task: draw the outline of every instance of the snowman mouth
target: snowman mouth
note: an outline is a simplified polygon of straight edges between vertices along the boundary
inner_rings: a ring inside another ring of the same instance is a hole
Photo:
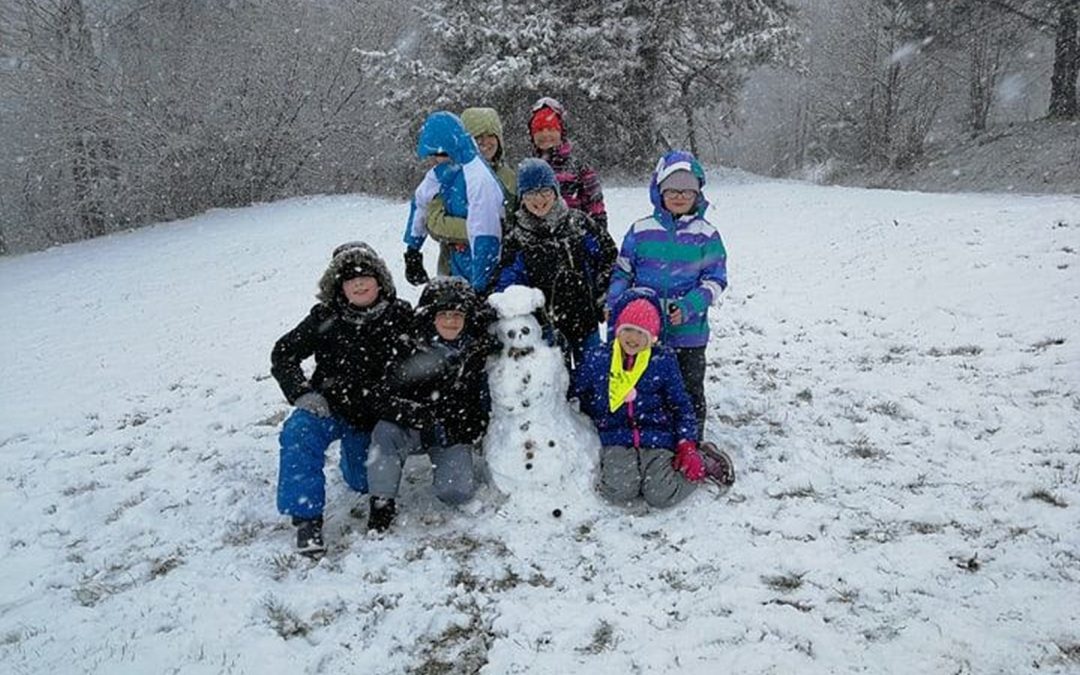
[[[530,354],[534,351],[533,347],[529,346],[527,347],[511,347],[507,349],[507,355],[514,359],[519,359]]]

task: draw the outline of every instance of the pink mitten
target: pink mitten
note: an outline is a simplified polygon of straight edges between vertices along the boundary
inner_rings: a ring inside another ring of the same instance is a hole
[[[684,439],[677,443],[673,467],[682,473],[689,482],[700,482],[706,475],[705,467],[695,441]]]

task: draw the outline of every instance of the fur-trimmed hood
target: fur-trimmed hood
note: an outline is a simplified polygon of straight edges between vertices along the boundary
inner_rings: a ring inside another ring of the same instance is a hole
[[[342,283],[348,279],[357,276],[374,276],[380,287],[379,299],[389,302],[396,300],[396,290],[392,276],[385,262],[372,247],[365,243],[357,241],[340,245],[335,249],[330,263],[319,281],[319,290],[316,297],[321,303],[337,309],[344,300],[341,291]]]

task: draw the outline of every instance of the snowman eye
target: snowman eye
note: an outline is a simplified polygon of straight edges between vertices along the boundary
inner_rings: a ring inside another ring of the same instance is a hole
[[[524,335],[529,335],[530,333],[530,328],[526,326],[521,329],[521,334]]]
[[[513,339],[516,337],[516,331],[511,329],[507,333],[508,338]]]

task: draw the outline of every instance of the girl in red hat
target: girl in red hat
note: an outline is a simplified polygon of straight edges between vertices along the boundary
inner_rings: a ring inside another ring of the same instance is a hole
[[[560,186],[560,193],[567,206],[584,212],[603,228],[607,230],[607,214],[599,179],[595,171],[584,161],[573,153],[573,146],[567,137],[565,109],[558,101],[550,97],[542,97],[533,104],[529,125],[529,131],[534,150],[534,155],[546,161],[554,171]]]

